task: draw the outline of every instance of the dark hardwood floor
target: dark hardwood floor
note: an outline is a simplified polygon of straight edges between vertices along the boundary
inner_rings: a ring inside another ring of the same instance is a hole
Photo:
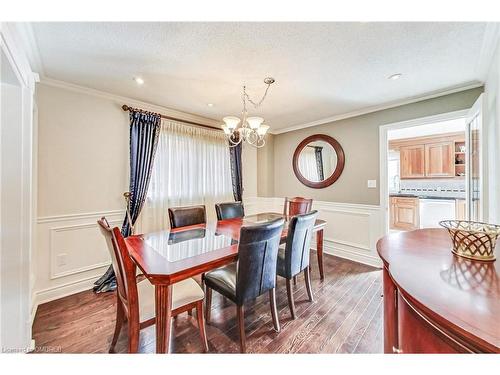
[[[381,271],[372,267],[324,254],[325,280],[320,283],[317,263],[313,262],[312,285],[315,299],[313,303],[308,302],[303,276],[300,276],[294,290],[297,319],[291,320],[288,307],[284,279],[278,278],[277,303],[282,330],[279,334],[273,330],[267,293],[256,300],[254,305],[248,304],[245,317],[248,353],[383,353]],[[33,329],[34,338],[39,351],[48,350],[66,353],[107,353],[114,328],[115,312],[115,293],[96,294],[86,291],[38,306]],[[211,325],[207,325],[207,334],[211,353],[238,353],[239,348],[235,306],[215,292],[213,296]],[[174,320],[171,347],[173,353],[198,353],[202,350],[195,317],[189,317],[186,312]],[[155,326],[141,330],[139,352],[155,353]],[[117,352],[126,352],[127,329],[125,324],[116,347]]]

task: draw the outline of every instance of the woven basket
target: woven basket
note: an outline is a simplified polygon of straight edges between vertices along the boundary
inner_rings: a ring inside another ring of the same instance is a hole
[[[497,239],[500,234],[500,226],[496,225],[469,221],[448,220],[439,222],[440,225],[448,230],[453,243],[453,253],[459,256],[470,259],[484,261],[495,261],[494,251]]]

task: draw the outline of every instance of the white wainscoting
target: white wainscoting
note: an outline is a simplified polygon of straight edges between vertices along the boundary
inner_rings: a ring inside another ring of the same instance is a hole
[[[382,263],[376,252],[376,242],[383,234],[380,206],[370,205],[341,203],[321,201],[313,201],[313,209],[319,210],[319,217],[327,222],[324,235],[324,252],[333,255],[377,267],[381,267]],[[265,197],[252,197],[244,200],[246,214],[252,214],[262,212],[283,212],[284,198]]]
[[[110,260],[105,241],[98,228],[97,220],[103,216],[107,218],[111,225],[121,226],[125,213],[121,210],[43,217],[37,219],[37,248],[35,258],[37,265],[37,272],[35,286],[35,302],[33,308],[33,315],[39,304],[92,288],[93,284],[105,271],[110,264]]]

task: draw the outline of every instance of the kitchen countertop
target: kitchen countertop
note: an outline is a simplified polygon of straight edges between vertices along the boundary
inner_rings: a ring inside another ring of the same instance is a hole
[[[399,193],[395,192],[388,195],[391,197],[406,197],[410,198],[429,199],[437,199],[448,200],[465,199],[465,196],[455,197],[450,197],[440,196],[429,194],[419,194]]]

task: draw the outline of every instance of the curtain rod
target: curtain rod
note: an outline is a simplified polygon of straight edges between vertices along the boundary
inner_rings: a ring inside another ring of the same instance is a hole
[[[157,113],[161,116],[159,117],[169,120],[177,121],[193,125],[211,129],[214,130],[222,131],[222,129],[220,128],[215,127],[195,122],[181,119]],[[155,112],[146,111],[138,108],[134,108],[124,104],[121,108],[125,111],[138,111],[148,113],[153,113]]]

